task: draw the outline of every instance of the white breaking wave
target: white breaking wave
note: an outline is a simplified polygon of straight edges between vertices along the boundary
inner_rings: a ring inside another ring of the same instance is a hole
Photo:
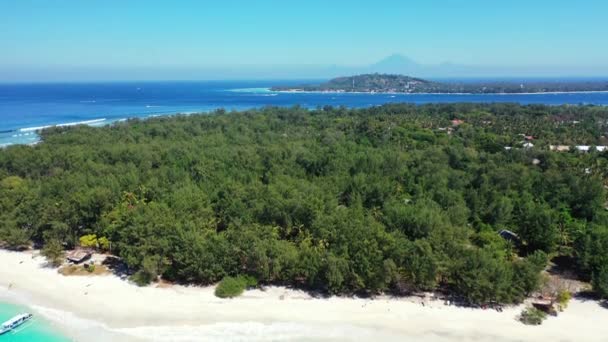
[[[266,93],[271,92],[270,88],[239,88],[235,89],[230,89],[226,91],[241,93]]]
[[[46,307],[37,305],[29,305],[34,311],[48,321],[59,327],[66,333],[78,341],[128,341],[133,339],[113,331],[106,324],[93,320],[91,320],[76,316],[74,313],[70,312]]]
[[[17,138],[26,137],[34,133],[24,133],[22,134],[15,134],[11,135],[11,138]]]
[[[46,307],[38,305],[31,305],[29,306],[46,319],[51,322],[62,325],[68,325],[74,328],[82,329],[95,328],[103,327],[104,328],[108,328],[101,323],[91,320],[84,319],[77,316],[70,312]]]
[[[19,129],[19,132],[33,132],[44,129],[54,127],[66,127],[80,125],[90,125],[99,124],[105,121],[106,121],[105,117],[100,119],[96,119],[76,122],[58,124],[54,125],[48,125],[44,126],[32,127],[23,128]]]

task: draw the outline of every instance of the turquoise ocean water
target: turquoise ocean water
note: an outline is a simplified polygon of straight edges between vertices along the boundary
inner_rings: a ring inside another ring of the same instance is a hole
[[[72,341],[71,339],[63,335],[49,322],[38,316],[33,312],[35,316],[33,319],[20,327],[16,331],[0,335],[0,342],[65,342]],[[31,312],[28,308],[22,306],[1,302],[0,303],[0,323],[5,321],[20,313]]]

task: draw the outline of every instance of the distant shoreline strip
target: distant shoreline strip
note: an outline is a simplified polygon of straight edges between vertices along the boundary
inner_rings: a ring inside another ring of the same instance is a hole
[[[80,125],[92,125],[101,123],[107,120],[104,118],[100,119],[95,119],[76,122],[64,123],[34,127],[21,128],[17,131],[22,132],[28,132],[37,131],[53,127],[66,127]]]
[[[604,93],[608,93],[608,91],[578,91],[556,92],[541,92],[501,93],[438,93],[416,92],[411,93],[401,92],[383,92],[341,91],[320,91],[298,90],[273,90],[269,87],[269,91],[277,93],[288,93],[292,94],[297,93],[326,94],[363,94],[372,95],[376,94],[381,95],[508,95],[540,95],[563,94],[583,94]]]

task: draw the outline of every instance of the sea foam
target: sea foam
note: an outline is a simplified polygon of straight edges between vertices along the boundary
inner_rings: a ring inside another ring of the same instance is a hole
[[[48,125],[44,126],[32,127],[23,128],[19,129],[19,132],[33,132],[48,128],[55,127],[66,127],[80,125],[94,125],[103,123],[103,122],[107,120],[104,118],[100,118],[102,119],[96,119],[74,122],[57,124],[55,125]]]
[[[238,88],[234,89],[229,89],[228,91],[232,92],[243,93],[267,93],[271,92],[270,88]]]
[[[128,341],[133,339],[111,329],[104,323],[80,317],[71,312],[61,310],[38,305],[29,305],[32,309],[46,320],[61,328],[65,333],[79,341],[116,341]]]

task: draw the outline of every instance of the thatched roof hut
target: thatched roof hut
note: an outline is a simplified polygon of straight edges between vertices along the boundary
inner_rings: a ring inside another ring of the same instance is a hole
[[[545,298],[537,298],[539,299],[535,299],[532,303],[533,307],[546,313],[550,315],[556,316],[558,312],[555,306],[555,304],[554,300]]]
[[[81,249],[77,249],[72,251],[68,253],[66,257],[68,261],[69,261],[76,264],[83,262],[87,260],[91,257],[92,253],[90,251]]]

